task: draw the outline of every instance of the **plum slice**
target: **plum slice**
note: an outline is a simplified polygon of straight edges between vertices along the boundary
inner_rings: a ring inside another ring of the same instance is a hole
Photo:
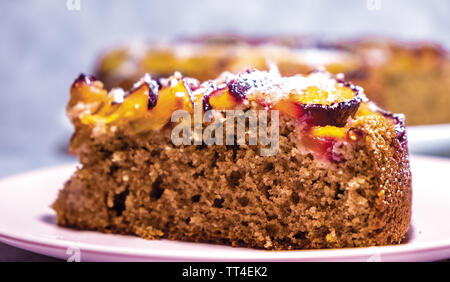
[[[133,93],[136,92],[138,89],[143,87],[146,88],[148,98],[147,105],[147,109],[149,110],[155,107],[157,103],[158,99],[159,86],[158,82],[152,79],[150,75],[146,74],[141,80],[142,81],[138,82],[134,89],[133,89],[129,92]]]
[[[324,126],[328,125],[340,127],[344,126],[347,122],[348,118],[354,116],[364,98],[361,88],[349,84],[336,81],[336,85],[334,89],[330,90],[325,90],[315,86],[307,87],[301,94],[289,94],[287,98],[281,100],[274,105],[274,109],[280,110],[281,112],[304,122],[310,126]]]
[[[185,110],[192,113],[193,111],[193,103],[191,90],[188,86],[188,83],[183,79],[176,79],[171,86],[163,88],[159,90],[158,101],[155,107],[147,111],[143,117],[135,120],[130,125],[131,129],[136,133],[145,132],[151,130],[158,130],[160,129],[169,122],[173,112],[177,110]]]
[[[99,81],[93,76],[89,76],[84,74],[80,74],[77,79],[76,78],[71,87],[71,95],[70,100],[68,105],[68,109],[74,106],[79,102],[84,102],[89,103],[100,102],[106,98],[107,92],[103,87],[103,84]]]
[[[204,111],[207,111],[211,109],[224,110],[234,109],[246,99],[246,93],[250,90],[251,86],[246,82],[238,79],[234,79],[228,82],[218,83],[215,81],[208,81],[204,87],[203,106]]]
[[[140,81],[136,83],[132,89],[126,93],[121,89],[112,89],[108,94],[105,90],[102,83],[93,79],[83,75],[76,79],[72,86],[72,98],[73,102],[69,103],[69,109],[73,109],[77,102],[81,102],[91,110],[80,113],[78,117],[82,123],[94,125],[97,124],[121,125],[127,123],[137,133],[150,130],[157,130],[161,128],[169,121],[174,110],[183,109],[192,112],[193,110],[192,92],[190,88],[191,82],[178,75],[168,78],[170,85],[161,85],[148,75],[144,76]],[[122,93],[121,97],[117,98],[117,93]],[[91,107],[95,104],[95,108]]]

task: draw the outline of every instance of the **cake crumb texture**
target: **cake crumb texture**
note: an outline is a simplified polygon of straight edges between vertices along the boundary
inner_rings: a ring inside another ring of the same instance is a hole
[[[305,151],[298,150],[298,133],[293,121],[282,119],[280,123],[280,143],[278,155],[261,158],[259,146],[174,146],[170,139],[170,127],[133,136],[122,130],[109,131],[93,138],[90,130],[78,127],[73,138],[79,143],[75,150],[82,165],[65,184],[53,206],[59,225],[80,229],[96,230],[108,233],[132,234],[148,239],[164,238],[174,240],[215,243],[246,247],[280,250],[356,247],[396,244],[400,243],[408,230],[411,216],[411,177],[406,141],[400,138],[389,119],[380,114],[360,118],[355,128],[367,133],[363,141],[343,144],[337,148],[345,158],[344,162],[328,163]]]

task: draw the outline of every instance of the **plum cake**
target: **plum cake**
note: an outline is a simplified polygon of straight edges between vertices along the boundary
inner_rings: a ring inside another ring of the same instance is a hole
[[[307,75],[284,76],[273,69],[268,71],[251,69],[240,73],[223,73],[215,79],[201,82],[176,73],[166,78],[155,78],[146,74],[128,90],[117,88],[106,90],[101,82],[92,76],[80,75],[72,84],[67,113],[75,129],[70,144],[70,151],[79,157],[79,167],[65,184],[53,205],[59,225],[78,229],[134,235],[149,239],[163,239],[222,244],[244,247],[278,250],[359,247],[401,243],[409,228],[411,213],[411,177],[404,116],[382,110],[366,98],[362,88],[345,81],[343,75],[335,76],[321,70]],[[227,118],[228,112],[257,112],[258,123],[266,117],[266,126],[254,128],[250,115],[244,117],[244,139],[239,141],[233,134],[235,127],[230,132],[222,133],[236,120]],[[187,128],[195,127],[200,112],[200,127],[195,134],[187,134],[182,144],[174,144],[173,130],[182,124]],[[263,135],[271,136],[277,147],[272,154],[261,154],[268,144],[260,141]],[[215,143],[206,143],[207,129],[214,124]],[[185,112],[184,118],[173,120],[174,113]],[[250,142],[256,129],[258,142]],[[221,143],[219,136],[225,136],[231,139]]]

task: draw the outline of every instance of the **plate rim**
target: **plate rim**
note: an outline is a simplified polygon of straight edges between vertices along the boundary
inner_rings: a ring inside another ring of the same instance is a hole
[[[403,256],[414,253],[448,250],[450,256],[450,239],[441,240],[433,242],[423,242],[415,243],[413,250],[406,244],[352,248],[332,249],[283,250],[274,251],[270,250],[260,250],[248,248],[236,248],[236,250],[245,250],[250,252],[236,252],[230,251],[217,256],[215,253],[208,250],[191,251],[177,250],[142,250],[134,248],[129,248],[110,246],[97,245],[90,243],[74,242],[66,240],[54,239],[45,238],[31,235],[27,236],[17,236],[0,230],[0,241],[7,244],[16,243],[14,246],[26,244],[41,247],[55,249],[59,251],[65,251],[71,247],[77,247],[83,252],[90,253],[94,253],[116,257],[128,257],[153,258],[173,260],[228,260],[235,259],[238,254],[240,260],[272,260],[276,261],[297,259],[302,260],[314,259],[315,260],[338,258],[342,260],[349,259],[361,259],[373,255],[379,255],[385,257],[396,256]],[[199,243],[175,241],[174,242],[184,243],[199,244]],[[222,247],[235,248],[230,246],[224,246]],[[300,252],[303,256],[297,256]]]
[[[363,259],[369,256],[378,254],[388,259],[392,256],[403,256],[425,252],[440,251],[447,251],[450,257],[450,238],[436,241],[422,242],[414,243],[414,249],[407,244],[353,248],[331,249],[284,250],[278,251],[253,249],[249,248],[233,248],[238,251],[239,252],[235,252],[231,249],[224,253],[217,254],[209,250],[187,251],[183,249],[177,250],[158,250],[131,248],[103,245],[52,238],[48,238],[31,234],[19,234],[5,230],[0,225],[0,241],[7,244],[22,248],[18,245],[28,244],[28,245],[54,249],[65,252],[69,247],[77,247],[85,253],[96,253],[105,256],[111,256],[112,259],[117,258],[134,258],[148,259],[155,258],[162,260],[235,260],[237,255],[239,255],[239,260],[273,260],[275,261],[296,259],[301,260],[323,260],[336,258],[341,260],[352,259]],[[37,169],[13,175],[0,179],[0,187],[11,181],[16,181],[21,178],[46,172],[65,170],[74,170],[79,164],[74,162]],[[439,157],[424,156],[412,155],[411,157],[416,160],[442,162],[450,164],[450,159]],[[205,243],[194,243],[190,242],[174,241],[175,242],[194,244],[207,244]],[[106,236],[109,234],[102,234]]]

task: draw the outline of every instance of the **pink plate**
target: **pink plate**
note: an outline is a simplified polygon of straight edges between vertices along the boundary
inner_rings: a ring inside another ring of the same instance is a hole
[[[266,251],[217,245],[160,240],[147,241],[133,236],[112,235],[89,231],[79,231],[58,227],[55,223],[55,215],[50,206],[62,185],[68,178],[75,168],[74,164],[40,170],[6,178],[0,181],[0,241],[21,248],[38,253],[63,259],[87,261],[430,261],[450,258],[450,226],[449,222],[450,210],[450,185],[448,179],[450,171],[450,160],[426,157],[413,156],[411,161],[413,173],[413,212],[412,227],[404,244],[393,246],[345,249],[285,251]]]

